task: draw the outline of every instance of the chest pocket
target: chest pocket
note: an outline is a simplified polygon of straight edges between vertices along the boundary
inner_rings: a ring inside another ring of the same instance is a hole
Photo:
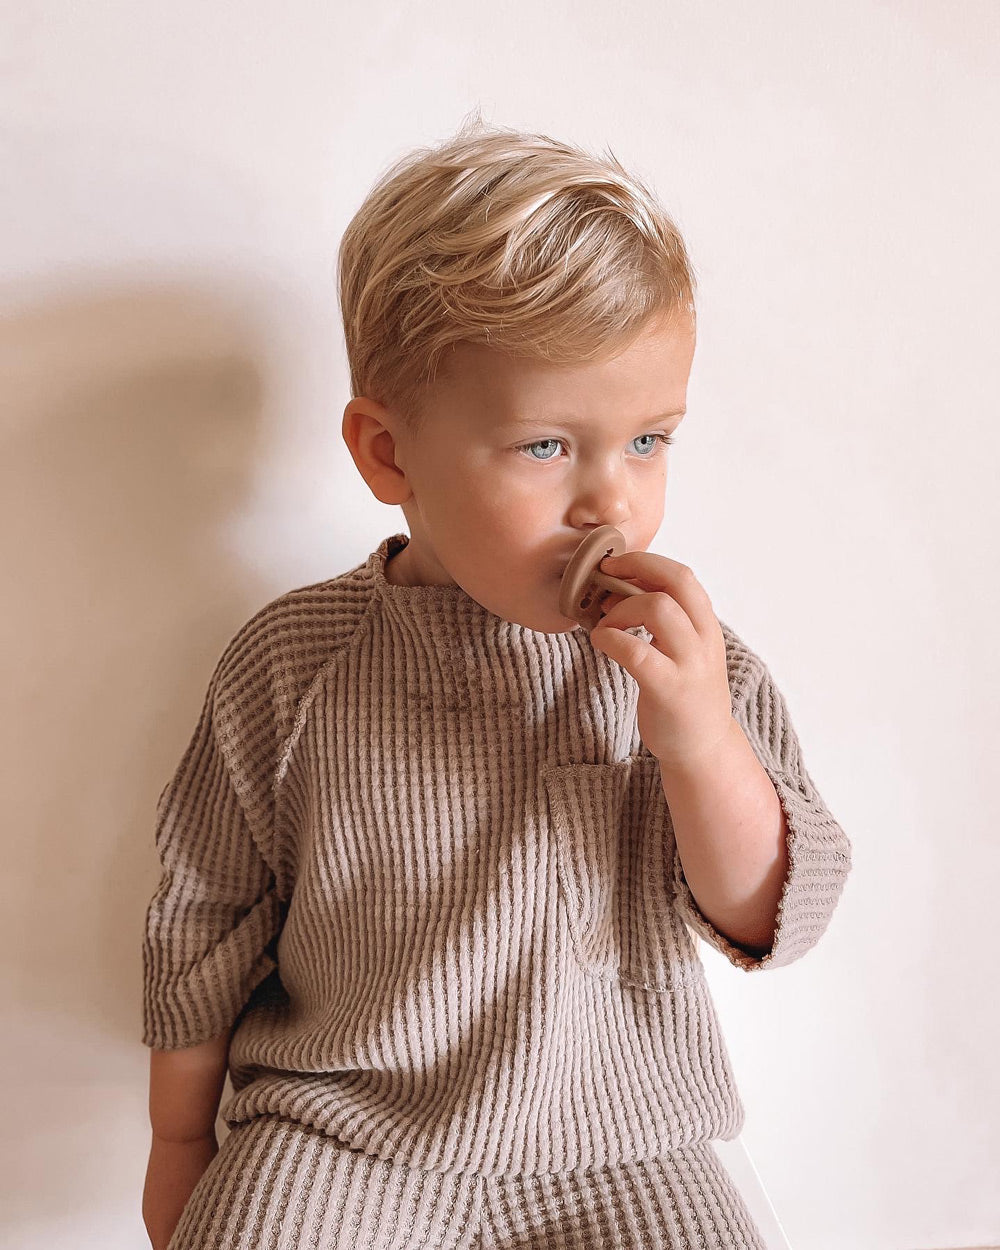
[[[544,766],[542,773],[556,845],[559,888],[566,910],[574,955],[584,970],[593,976],[656,992],[668,992],[704,977],[691,935],[674,906],[673,862],[676,840],[660,781],[658,761],[653,756],[638,755],[609,764],[576,763]]]

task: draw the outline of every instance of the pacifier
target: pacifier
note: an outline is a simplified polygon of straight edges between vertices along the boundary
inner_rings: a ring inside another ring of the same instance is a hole
[[[587,535],[572,556],[561,580],[559,595],[559,608],[564,615],[577,621],[590,631],[602,620],[601,602],[610,593],[629,595],[644,593],[641,587],[602,572],[599,565],[606,556],[625,554],[626,542],[624,535],[614,526],[602,525]]]

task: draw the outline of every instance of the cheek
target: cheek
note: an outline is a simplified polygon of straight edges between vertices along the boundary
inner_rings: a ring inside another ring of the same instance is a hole
[[[551,529],[554,501],[551,494],[540,490],[509,493],[494,490],[481,502],[482,514],[491,528],[513,546],[530,548],[538,541],[539,533]]]
[[[519,520],[534,516],[544,515],[553,503],[553,492],[545,488],[545,483],[539,481],[539,475],[522,472],[500,461],[468,475],[460,488],[462,499],[469,510],[482,517],[505,522],[508,527],[515,526]]]

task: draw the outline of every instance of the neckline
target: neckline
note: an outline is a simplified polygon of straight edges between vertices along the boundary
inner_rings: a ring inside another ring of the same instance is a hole
[[[401,604],[408,602],[431,605],[441,603],[460,604],[467,609],[506,624],[511,624],[485,607],[471,596],[458,583],[447,585],[419,585],[399,584],[388,581],[386,567],[390,559],[409,544],[409,535],[404,532],[399,532],[384,539],[368,559],[369,569],[377,590],[385,598]]]

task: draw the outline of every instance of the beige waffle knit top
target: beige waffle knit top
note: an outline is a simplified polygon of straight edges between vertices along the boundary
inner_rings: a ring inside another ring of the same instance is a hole
[[[144,941],[144,1045],[169,1050],[201,1043],[236,1024],[228,1056],[233,1093],[221,1110],[228,1125],[271,1113],[317,1128],[358,1150],[432,1170],[470,1169],[484,1175],[550,1172],[648,1157],[686,1144],[740,1133],[744,1111],[694,938],[697,934],[745,972],[778,968],[802,957],[823,935],[850,870],[850,845],[807,774],[785,703],[762,660],[723,623],[734,714],[771,779],[787,816],[789,864],[772,952],[760,960],[732,944],[702,916],[684,878],[656,760],[643,746],[636,725],[637,683],[624,668],[592,647],[586,629],[549,635],[500,619],[456,586],[395,586],[384,566],[408,536],[385,539],[366,561],[338,577],[288,592],[263,607],[232,637],[215,668],[191,742],[158,801],[155,837],[163,874],[147,910]]]

